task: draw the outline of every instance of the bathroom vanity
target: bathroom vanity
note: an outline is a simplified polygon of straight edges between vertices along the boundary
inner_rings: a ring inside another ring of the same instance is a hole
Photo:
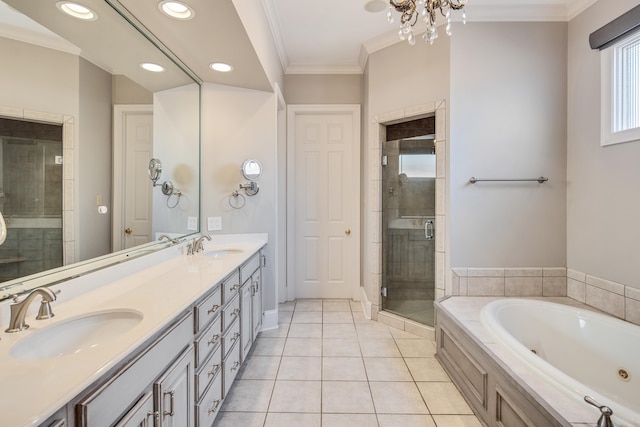
[[[202,252],[187,256],[185,243],[142,258],[138,266],[135,259],[117,267],[110,268],[76,279],[86,283],[65,284],[57,300],[50,305],[56,316],[47,320],[35,320],[36,302],[26,320],[31,327],[19,333],[0,332],[0,378],[2,393],[0,400],[0,426],[177,426],[211,426],[230,388],[260,329],[263,316],[262,299],[262,270],[265,260],[262,250],[266,244],[266,235],[246,235],[238,239],[207,242]],[[86,289],[94,274],[105,284]],[[2,317],[3,332],[6,323],[6,308]]]

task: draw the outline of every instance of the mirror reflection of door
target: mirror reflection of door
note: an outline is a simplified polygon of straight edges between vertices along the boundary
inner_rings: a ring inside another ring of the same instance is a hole
[[[151,105],[122,105],[117,108],[114,117],[114,158],[114,212],[123,212],[122,218],[117,222],[114,216],[114,250],[126,249],[152,241],[152,195],[153,187],[148,175],[148,168],[149,162],[153,156],[153,117]],[[122,203],[122,209],[117,211],[117,202]],[[117,153],[122,153],[120,158]],[[117,173],[120,168],[122,173]]]

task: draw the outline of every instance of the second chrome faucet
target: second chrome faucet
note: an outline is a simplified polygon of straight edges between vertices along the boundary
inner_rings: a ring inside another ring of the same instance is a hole
[[[37,288],[30,292],[23,300],[19,301],[17,297],[14,299],[14,303],[10,305],[10,316],[9,327],[4,331],[9,333],[18,332],[30,327],[25,322],[25,317],[31,302],[39,295],[42,297],[41,305],[37,316],[36,317],[38,320],[51,318],[54,316],[49,303],[56,300],[56,296],[54,292],[47,288],[42,288]]]

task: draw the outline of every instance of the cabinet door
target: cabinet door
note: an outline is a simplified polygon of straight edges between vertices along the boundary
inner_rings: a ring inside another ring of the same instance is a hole
[[[254,340],[260,331],[262,324],[263,311],[262,294],[262,276],[261,274],[262,270],[260,267],[253,275],[251,279],[253,283],[253,297],[252,302],[253,314],[252,318],[253,324],[253,334]]]
[[[241,304],[241,332],[242,354],[244,360],[250,349],[253,341],[252,330],[252,323],[251,319],[252,315],[252,281],[248,279],[242,287]]]
[[[150,391],[142,397],[136,404],[114,427],[158,427],[156,422],[157,420],[155,416],[158,414],[153,412],[153,393]]]
[[[193,396],[194,390],[194,373],[193,366],[194,360],[193,351],[193,347],[189,346],[170,367],[166,370],[164,375],[154,383],[154,390],[156,405],[156,411],[158,412],[160,421],[158,427],[188,427],[194,425],[193,416],[194,400]]]

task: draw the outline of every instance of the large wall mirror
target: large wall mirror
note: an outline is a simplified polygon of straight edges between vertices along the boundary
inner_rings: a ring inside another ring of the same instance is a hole
[[[177,239],[199,231],[200,161],[200,80],[174,56],[125,9],[116,0],[82,0],[96,15],[93,19],[83,20],[63,14],[58,0],[1,0],[0,5],[0,49],[3,53],[3,65],[0,70],[0,208],[6,223],[7,238],[0,248],[0,299],[52,281],[57,281],[150,252],[166,246]],[[147,173],[152,157],[162,162],[162,172],[155,186]],[[154,64],[163,68],[159,71],[143,69],[142,64]],[[173,186],[170,194],[161,190],[165,181]]]

